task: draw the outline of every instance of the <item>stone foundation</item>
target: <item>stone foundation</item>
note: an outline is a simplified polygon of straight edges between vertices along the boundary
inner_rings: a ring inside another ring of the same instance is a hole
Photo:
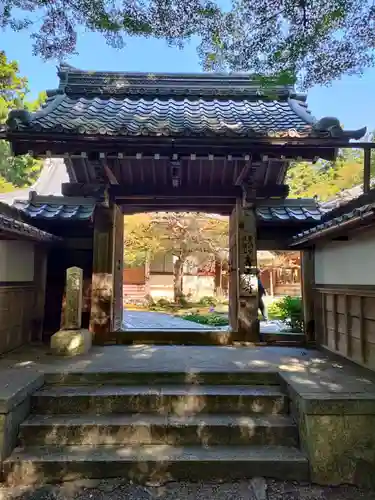
[[[61,330],[55,333],[51,338],[51,343],[50,345],[52,353],[59,356],[73,356],[87,353],[91,349],[92,343],[92,335],[88,330],[82,329],[78,329],[76,330]]]

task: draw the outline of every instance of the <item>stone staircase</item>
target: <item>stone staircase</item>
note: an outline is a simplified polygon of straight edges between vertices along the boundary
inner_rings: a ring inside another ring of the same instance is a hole
[[[9,485],[29,484],[88,478],[125,477],[135,481],[204,480],[235,480],[259,476],[303,481],[308,479],[308,461],[298,447],[298,431],[289,413],[288,399],[280,387],[277,373],[162,373],[81,374],[53,375],[44,387],[32,395],[32,413],[20,427],[19,446],[3,464],[4,476]]]

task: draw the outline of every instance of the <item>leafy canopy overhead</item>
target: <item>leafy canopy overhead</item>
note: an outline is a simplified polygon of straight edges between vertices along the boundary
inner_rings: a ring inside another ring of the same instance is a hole
[[[45,59],[61,59],[74,53],[76,49],[78,33],[82,28],[103,34],[109,44],[117,48],[124,47],[124,36],[155,37],[179,46],[196,35],[201,41],[198,51],[205,69],[214,70],[249,71],[259,75],[261,81],[270,76],[275,77],[282,83],[292,83],[297,78],[306,87],[316,84],[325,84],[345,74],[360,73],[366,68],[374,65],[375,33],[375,6],[373,0],[127,0],[2,0],[3,8],[0,12],[0,26],[17,30],[28,29],[31,34],[34,53]]]
[[[10,109],[25,107],[31,111],[37,110],[44,101],[46,97],[45,93],[41,93],[35,102],[27,102],[25,98],[28,92],[27,80],[19,75],[18,64],[14,61],[9,61],[4,52],[0,51],[0,125],[5,122],[7,116]],[[41,169],[41,162],[34,159],[28,155],[14,157],[11,153],[9,142],[4,141],[0,141],[0,192],[5,192],[14,190],[15,188],[28,186],[35,182]]]

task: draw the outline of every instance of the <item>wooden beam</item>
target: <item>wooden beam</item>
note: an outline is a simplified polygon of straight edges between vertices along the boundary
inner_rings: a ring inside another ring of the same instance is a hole
[[[76,183],[62,183],[62,188],[61,186],[63,196],[72,197],[92,197],[96,199],[101,199],[104,195],[105,189],[107,187],[103,184],[98,184]]]
[[[239,157],[249,153],[265,155],[279,157],[283,156],[288,159],[300,157],[304,159],[312,159],[318,156],[328,160],[334,159],[339,148],[363,149],[367,147],[374,148],[375,144],[367,143],[351,143],[341,140],[324,140],[304,138],[285,138],[275,139],[257,138],[249,143],[249,138],[219,138],[206,138],[184,137],[179,138],[167,137],[125,137],[109,136],[91,137],[63,134],[44,133],[36,134],[13,133],[7,135],[12,144],[15,154],[25,154],[31,149],[35,155],[45,155],[48,149],[54,155],[61,155],[67,152],[79,151],[112,153],[116,151],[126,151],[127,156],[132,156],[141,150],[144,157],[151,156],[157,152],[163,157],[170,157],[172,149],[178,150],[181,158],[189,156],[193,150],[197,157],[206,157],[213,151],[216,157],[224,157],[231,155]]]
[[[365,148],[364,151],[364,164],[363,185],[363,192],[367,194],[370,190],[370,186],[371,166],[371,149],[369,148]]]
[[[239,186],[217,186],[212,187],[208,186],[193,186],[189,187],[181,186],[173,188],[169,186],[138,185],[130,186],[115,186],[113,185],[109,187],[111,195],[118,199],[134,199],[161,198],[171,199],[175,198],[179,199],[184,198],[201,198],[205,199],[212,198],[235,198],[241,195],[242,192]]]
[[[106,174],[111,185],[119,185],[119,183],[115,175],[107,164],[104,163],[103,166]]]
[[[315,341],[314,309],[314,284],[315,280],[314,271],[314,250],[311,249],[301,251],[301,281],[303,308],[305,338],[307,342]]]
[[[252,166],[252,163],[251,159],[247,161],[246,162],[240,173],[234,183],[236,186],[240,186],[245,180],[245,179],[249,172]]]
[[[251,202],[255,200],[252,194],[255,190],[255,199],[280,198],[282,199],[287,197],[289,193],[289,186],[284,184],[280,185],[274,184],[266,186],[262,186],[256,187],[249,185],[244,184],[243,188],[245,195],[245,201]]]

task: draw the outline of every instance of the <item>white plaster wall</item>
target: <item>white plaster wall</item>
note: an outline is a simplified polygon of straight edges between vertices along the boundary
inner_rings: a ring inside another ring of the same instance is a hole
[[[183,287],[185,295],[191,295],[192,299],[196,300],[205,296],[213,296],[215,290],[214,283],[215,279],[211,276],[184,276],[183,281]]]
[[[375,228],[370,231],[359,233],[347,241],[337,241],[318,246],[315,252],[315,282],[318,286],[319,284],[346,285],[375,285]]]
[[[34,277],[34,246],[31,242],[17,241],[10,241],[2,240],[0,243],[0,282],[26,282],[33,281]]]
[[[150,291],[150,295],[155,299],[164,298],[168,300],[173,300],[173,275],[169,275],[151,274],[149,282]]]
[[[191,294],[192,299],[198,299],[204,296],[210,296],[214,295],[214,277],[208,276],[183,276],[183,290],[185,295]],[[149,283],[151,296],[155,299],[162,298],[169,300],[173,300],[174,295],[173,286],[173,282],[174,280],[173,275],[162,275],[155,274],[151,275]]]

